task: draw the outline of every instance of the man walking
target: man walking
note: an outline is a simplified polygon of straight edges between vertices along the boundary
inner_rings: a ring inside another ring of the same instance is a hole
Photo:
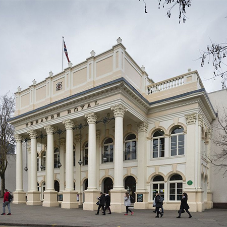
[[[102,208],[103,211],[103,215],[105,215],[105,207],[104,209],[105,201],[105,196],[101,191],[100,193],[100,197],[98,198],[99,202],[99,203],[98,209],[96,215],[100,214],[99,213],[100,208]]]
[[[6,188],[4,191],[3,207],[3,213],[0,215],[5,215],[5,208],[7,205],[8,209],[8,214],[6,215],[11,215],[10,202],[11,202],[10,199],[10,194]]]

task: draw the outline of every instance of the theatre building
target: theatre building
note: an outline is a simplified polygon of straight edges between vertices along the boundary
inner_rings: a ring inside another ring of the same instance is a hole
[[[207,158],[210,153],[211,123],[216,116],[197,71],[189,71],[184,74],[155,83],[146,72],[144,67],[139,67],[126,50],[119,37],[116,44],[106,52],[96,55],[93,50],[90,57],[83,62],[74,66],[70,63],[64,71],[55,75],[51,71],[45,80],[39,83],[34,80],[32,85],[22,91],[20,87],[16,93],[16,112],[10,123],[15,126],[16,152],[16,189],[14,193],[14,204],[25,203],[29,205],[41,205],[46,207],[59,206],[63,208],[77,208],[82,204],[84,210],[97,210],[96,204],[99,193],[110,191],[111,199],[111,208],[113,212],[125,212],[123,195],[127,189],[135,200],[134,207],[138,209],[152,209],[154,194],[158,191],[164,198],[164,209],[171,210],[179,209],[182,192],[188,192],[190,211],[202,211],[213,207],[210,177],[210,164]],[[24,180],[28,186],[24,187]]]

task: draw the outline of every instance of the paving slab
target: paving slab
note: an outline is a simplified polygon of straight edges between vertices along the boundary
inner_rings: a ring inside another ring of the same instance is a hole
[[[227,226],[227,210],[218,209],[206,210],[205,212],[197,213],[192,213],[193,218],[189,219],[187,214],[183,213],[181,219],[176,218],[178,214],[177,211],[165,211],[163,218],[155,218],[155,214],[150,210],[138,210],[134,209],[134,215],[125,216],[124,214],[115,213],[103,215],[101,214],[95,215],[96,211],[85,211],[81,208],[77,209],[63,209],[59,207],[53,207],[51,208],[39,206],[30,206],[23,204],[18,205],[14,204],[11,204],[11,209],[12,215],[4,215],[0,216],[0,226],[23,226],[38,227],[42,226],[53,227],[66,227],[70,226],[81,227],[94,227],[98,226],[105,227],[152,227],[152,226],[159,227],[174,227],[178,226],[193,227],[191,226],[200,227],[210,227]],[[0,202],[2,202],[1,198]]]

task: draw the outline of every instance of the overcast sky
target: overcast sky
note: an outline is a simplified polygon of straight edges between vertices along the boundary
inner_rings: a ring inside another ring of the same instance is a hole
[[[221,90],[221,78],[206,80],[213,77],[213,68],[207,64],[202,68],[198,59],[202,50],[212,41],[218,43],[223,43],[227,41],[227,4],[227,0],[192,0],[192,6],[187,9],[187,22],[178,24],[178,10],[176,6],[170,19],[166,16],[167,7],[158,9],[158,0],[146,0],[148,13],[144,14],[144,2],[137,0],[0,0],[0,97],[8,92],[12,93],[16,92],[19,85],[23,90],[31,85],[34,78],[38,83],[49,76],[49,70],[55,74],[60,73],[62,66],[62,36],[64,36],[71,62],[75,65],[87,59],[90,55],[91,50],[95,51],[96,55],[111,48],[116,44],[116,39],[120,36],[127,51],[140,66],[144,65],[149,76],[156,82],[186,73],[190,68],[199,72],[207,92]],[[67,61],[64,55],[64,66],[67,67]]]

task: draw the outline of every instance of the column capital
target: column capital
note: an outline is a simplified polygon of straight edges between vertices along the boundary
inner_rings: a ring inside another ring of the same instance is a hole
[[[147,132],[148,128],[148,124],[146,122],[142,122],[138,124],[138,131],[141,132]]]
[[[63,123],[65,126],[66,130],[71,130],[74,126],[74,122],[73,121],[68,119],[68,120],[63,121]]]
[[[53,126],[49,125],[43,128],[46,130],[47,134],[53,134],[53,133],[55,129]]]
[[[65,145],[66,143],[66,142],[65,138],[60,138],[60,145]]]
[[[81,137],[83,137],[79,134],[77,134],[76,133],[75,138],[76,143],[79,143],[81,141]]]
[[[87,123],[90,124],[95,124],[97,120],[97,115],[94,113],[90,113],[84,116],[87,118]]]
[[[34,130],[30,130],[28,133],[31,139],[36,139],[37,135],[37,132]]]
[[[185,115],[187,125],[191,125],[196,123],[197,118],[197,114],[195,113],[191,114]]]
[[[22,140],[22,136],[18,134],[14,134],[14,139],[15,137],[16,142],[20,142]]]
[[[114,114],[115,119],[117,117],[124,117],[125,112],[127,111],[126,106],[125,108],[122,104],[118,104],[112,107],[111,106],[111,110],[115,113]]]

